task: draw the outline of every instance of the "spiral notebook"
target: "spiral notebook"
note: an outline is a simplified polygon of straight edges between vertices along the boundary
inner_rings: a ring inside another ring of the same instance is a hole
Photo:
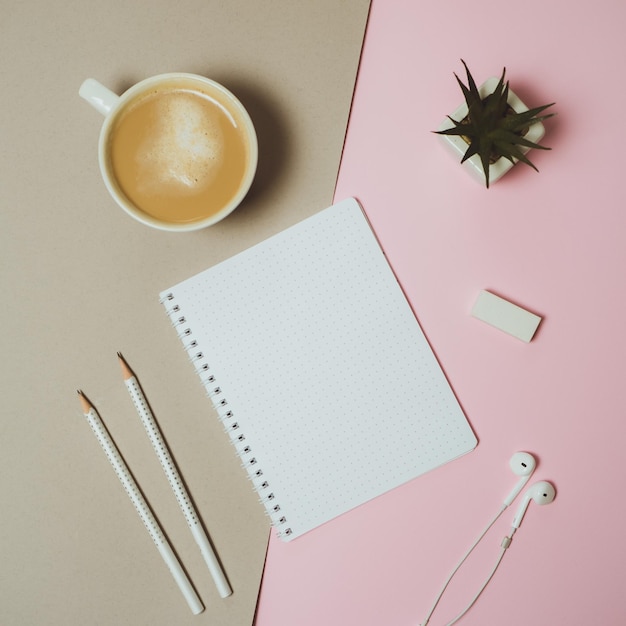
[[[228,434],[281,539],[291,540],[368,501],[475,448],[476,439],[359,204],[352,197],[330,207],[243,252],[161,293],[161,299]]]

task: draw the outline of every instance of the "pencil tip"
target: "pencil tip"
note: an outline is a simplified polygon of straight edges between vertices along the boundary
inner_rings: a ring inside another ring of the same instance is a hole
[[[82,409],[83,409],[83,413],[87,413],[91,410],[92,406],[82,391],[83,390],[77,390]]]
[[[133,377],[133,373],[119,350],[117,354],[120,364],[124,380],[127,380]]]

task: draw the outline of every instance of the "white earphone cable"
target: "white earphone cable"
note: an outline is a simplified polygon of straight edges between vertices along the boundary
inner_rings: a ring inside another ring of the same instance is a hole
[[[461,559],[452,571],[445,582],[435,600],[428,614],[425,619],[420,626],[427,626],[429,621],[451,580],[485,535],[500,517],[507,507],[505,503],[498,512],[485,528]],[[499,561],[489,578],[479,592],[470,605],[455,621],[457,621],[473,604],[486,586],[493,575],[499,564]]]
[[[460,614],[455,617],[452,621],[448,622],[446,626],[452,626],[455,624],[471,609],[495,574],[511,542],[516,529],[517,528],[512,528],[510,535],[503,538],[501,545],[501,550],[495,564],[487,578],[479,590],[471,601]]]

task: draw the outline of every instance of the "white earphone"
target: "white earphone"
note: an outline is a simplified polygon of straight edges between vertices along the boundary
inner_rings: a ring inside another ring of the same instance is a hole
[[[535,469],[536,465],[535,459],[530,453],[524,452],[516,452],[510,459],[509,464],[513,472],[520,477],[519,481],[511,492],[504,501],[504,504],[507,508],[519,494],[530,478]]]
[[[525,494],[513,521],[512,528],[516,530],[520,527],[522,520],[531,501],[533,501],[539,505],[543,505],[551,503],[554,500],[556,493],[554,486],[550,483],[546,481],[539,481],[530,487]]]
[[[426,626],[452,578],[492,526],[512,503],[528,482],[536,467],[536,461],[532,454],[525,452],[516,452],[511,458],[509,462],[510,467],[515,474],[520,477],[513,489],[504,500],[501,508],[468,550],[448,577],[434,603],[422,626]],[[556,493],[554,486],[546,481],[540,481],[533,484],[525,493],[514,518],[510,532],[503,540],[501,544],[501,551],[494,568],[478,592],[467,607],[446,626],[451,626],[463,617],[476,601],[483,591],[495,573],[503,557],[506,550],[510,545],[513,536],[520,526],[531,500],[540,505],[549,504],[554,500]]]

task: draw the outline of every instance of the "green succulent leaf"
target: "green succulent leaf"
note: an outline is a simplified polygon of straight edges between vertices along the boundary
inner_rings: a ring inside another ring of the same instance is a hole
[[[505,68],[494,91],[485,98],[484,115],[487,120],[498,120],[504,118],[508,109],[509,83],[504,84],[505,70]]]
[[[508,146],[504,143],[503,149],[507,150],[507,155],[504,156],[514,163],[513,159],[520,161],[528,165],[538,172],[538,170],[534,164],[530,160],[515,144],[509,144]]]
[[[503,117],[500,123],[500,126],[505,127],[511,130],[518,131],[523,129],[533,124],[537,123],[554,116],[554,113],[541,116],[537,115],[555,103],[550,104],[541,106],[526,111]]]
[[[462,158],[461,163],[462,163],[476,154],[479,154],[479,147],[477,142],[472,142],[469,146],[467,150]]]
[[[491,146],[487,142],[487,148],[485,149],[479,150],[479,154],[485,175],[486,183],[486,187],[489,188],[490,168],[490,162]]]
[[[462,158],[461,163],[478,154],[485,173],[486,184],[489,188],[489,176],[490,164],[501,158],[505,158],[513,163],[520,161],[538,170],[525,154],[526,149],[534,148],[550,150],[525,138],[529,127],[555,115],[551,113],[539,115],[555,103],[536,107],[520,113],[514,111],[508,103],[509,91],[509,82],[505,80],[506,68],[503,68],[502,74],[493,92],[482,98],[466,63],[461,59],[466,72],[467,86],[454,74],[464,96],[468,111],[467,115],[460,121],[448,116],[454,127],[436,132],[441,135],[460,136],[469,144]]]
[[[476,84],[465,62],[462,60],[464,66],[466,71],[467,79],[469,88],[465,87],[457,76],[457,80],[461,86],[466,100],[470,117],[480,119],[484,117],[484,104]]]

